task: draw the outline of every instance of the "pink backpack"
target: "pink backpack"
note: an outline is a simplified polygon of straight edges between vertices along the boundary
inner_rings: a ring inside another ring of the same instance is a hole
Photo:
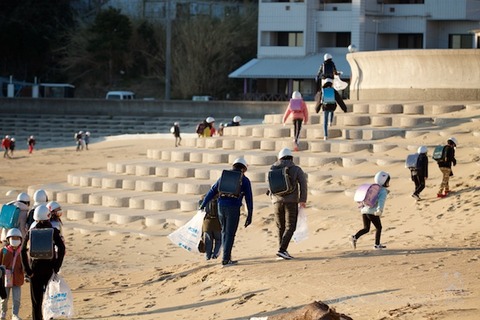
[[[290,109],[293,111],[301,111],[302,109],[302,107],[303,99],[290,99]]]
[[[361,208],[365,206],[367,206],[371,208],[377,205],[379,193],[382,187],[378,184],[361,184],[363,185],[359,186],[355,193],[354,197],[354,201],[355,201],[359,204],[359,208]]]

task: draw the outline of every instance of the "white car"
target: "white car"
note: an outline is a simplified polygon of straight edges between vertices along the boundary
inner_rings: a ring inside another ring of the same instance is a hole
[[[135,95],[133,92],[129,91],[109,91],[106,95],[106,99],[111,100],[131,100],[135,99]]]

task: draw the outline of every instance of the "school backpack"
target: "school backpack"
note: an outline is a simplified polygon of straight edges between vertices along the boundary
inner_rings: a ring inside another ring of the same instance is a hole
[[[44,228],[38,229],[34,228],[29,231],[30,233],[30,239],[29,254],[32,259],[45,259],[49,260],[54,258],[54,243],[53,239],[54,229],[52,228]]]
[[[301,111],[302,107],[302,104],[303,100],[301,99],[290,99],[290,109],[293,111]]]
[[[240,197],[242,184],[243,172],[236,170],[223,170],[223,171],[218,184],[218,192],[220,197],[231,197],[236,198]]]
[[[365,206],[367,206],[371,208],[375,206],[377,204],[378,200],[379,193],[382,187],[378,184],[362,184],[362,185],[358,187],[354,195],[354,201],[355,201],[359,204],[359,208],[361,208]]]
[[[281,167],[283,168],[272,169],[269,171],[268,176],[269,189],[271,193],[275,195],[280,196],[286,195],[294,191],[294,185],[292,185],[288,171],[290,169],[287,167]]]
[[[332,60],[328,60],[323,63],[322,78],[324,79],[329,78],[333,80],[334,78],[334,64]]]
[[[2,206],[0,214],[0,227],[7,229],[16,228],[18,228],[19,222],[18,220],[20,215],[20,208],[12,204],[6,205],[8,204],[6,204]]]
[[[322,103],[325,104],[336,104],[335,94],[335,90],[332,87],[322,88]]]
[[[405,168],[407,168],[411,170],[417,170],[418,168],[418,164],[419,154],[417,153],[413,154],[411,154],[407,156],[405,163]]]
[[[435,147],[432,156],[433,160],[437,161],[438,162],[442,162],[447,160],[447,147],[449,146],[445,145],[445,146],[440,145]]]
[[[196,127],[196,133],[200,135],[203,135],[205,128],[205,124],[206,123],[203,122],[199,123]]]

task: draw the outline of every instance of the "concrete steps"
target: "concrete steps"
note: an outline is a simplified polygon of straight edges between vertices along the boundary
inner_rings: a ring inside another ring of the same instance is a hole
[[[37,186],[31,186],[28,191],[30,195],[40,187],[46,189],[50,199],[59,201],[66,210],[67,225],[81,232],[95,232],[106,227],[111,232],[129,232],[145,235],[157,234],[148,230],[165,224],[181,225],[195,213],[200,198],[220,176],[224,169],[228,169],[235,158],[243,155],[249,164],[248,176],[252,182],[253,192],[256,197],[255,210],[269,205],[269,198],[264,195],[267,189],[267,172],[282,147],[293,147],[292,136],[292,125],[281,126],[282,114],[274,114],[265,116],[263,125],[245,125],[225,128],[223,137],[203,138],[184,138],[180,148],[148,149],[146,158],[140,159],[108,162],[105,171],[69,173],[66,183]],[[349,113],[336,112],[334,126],[329,129],[329,140],[323,141],[322,114],[311,113],[311,123],[303,127],[300,144],[301,152],[295,154],[294,161],[301,166],[307,175],[310,195],[315,197],[335,193],[343,193],[350,198],[359,183],[371,178],[372,166],[388,169],[403,164],[404,158],[394,158],[389,155],[398,148],[402,153],[415,152],[419,144],[410,141],[418,141],[427,133],[435,132],[443,139],[451,134],[444,126],[469,121],[480,121],[478,118],[462,119],[462,110],[475,111],[480,110],[480,104],[463,105],[435,103],[423,104],[360,103],[349,105]],[[89,117],[85,120],[77,119],[72,122],[60,117],[65,123],[59,127],[68,132],[68,141],[73,144],[73,131],[96,125],[99,132],[108,133],[118,130],[154,130],[164,125],[167,131],[173,122],[178,120],[183,124],[191,120],[175,119],[118,119]],[[42,132],[45,138],[55,137],[55,130],[48,129]],[[480,129],[470,133],[480,137]],[[44,129],[37,122],[32,128]],[[190,125],[195,126],[199,119],[192,120]],[[33,117],[27,117],[29,121],[34,121]],[[72,132],[70,126],[76,127]],[[25,123],[24,119],[18,123]]]

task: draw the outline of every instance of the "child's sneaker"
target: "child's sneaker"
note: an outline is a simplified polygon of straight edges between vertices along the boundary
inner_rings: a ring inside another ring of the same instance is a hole
[[[381,244],[377,244],[379,245],[374,245],[374,249],[377,250],[381,250],[386,248],[386,246]]]
[[[412,197],[418,201],[422,199],[419,197],[420,196],[415,193],[411,195],[413,196]]]
[[[287,260],[293,259],[293,257],[286,251],[278,251],[276,255],[279,257],[280,257]]]
[[[447,196],[444,194],[437,194],[437,198],[443,198]]]
[[[353,249],[356,249],[356,244],[357,240],[355,236],[356,235],[352,235],[349,239],[351,245]]]
[[[234,265],[238,264],[238,261],[230,260],[226,261],[222,261],[222,266],[225,267]]]

